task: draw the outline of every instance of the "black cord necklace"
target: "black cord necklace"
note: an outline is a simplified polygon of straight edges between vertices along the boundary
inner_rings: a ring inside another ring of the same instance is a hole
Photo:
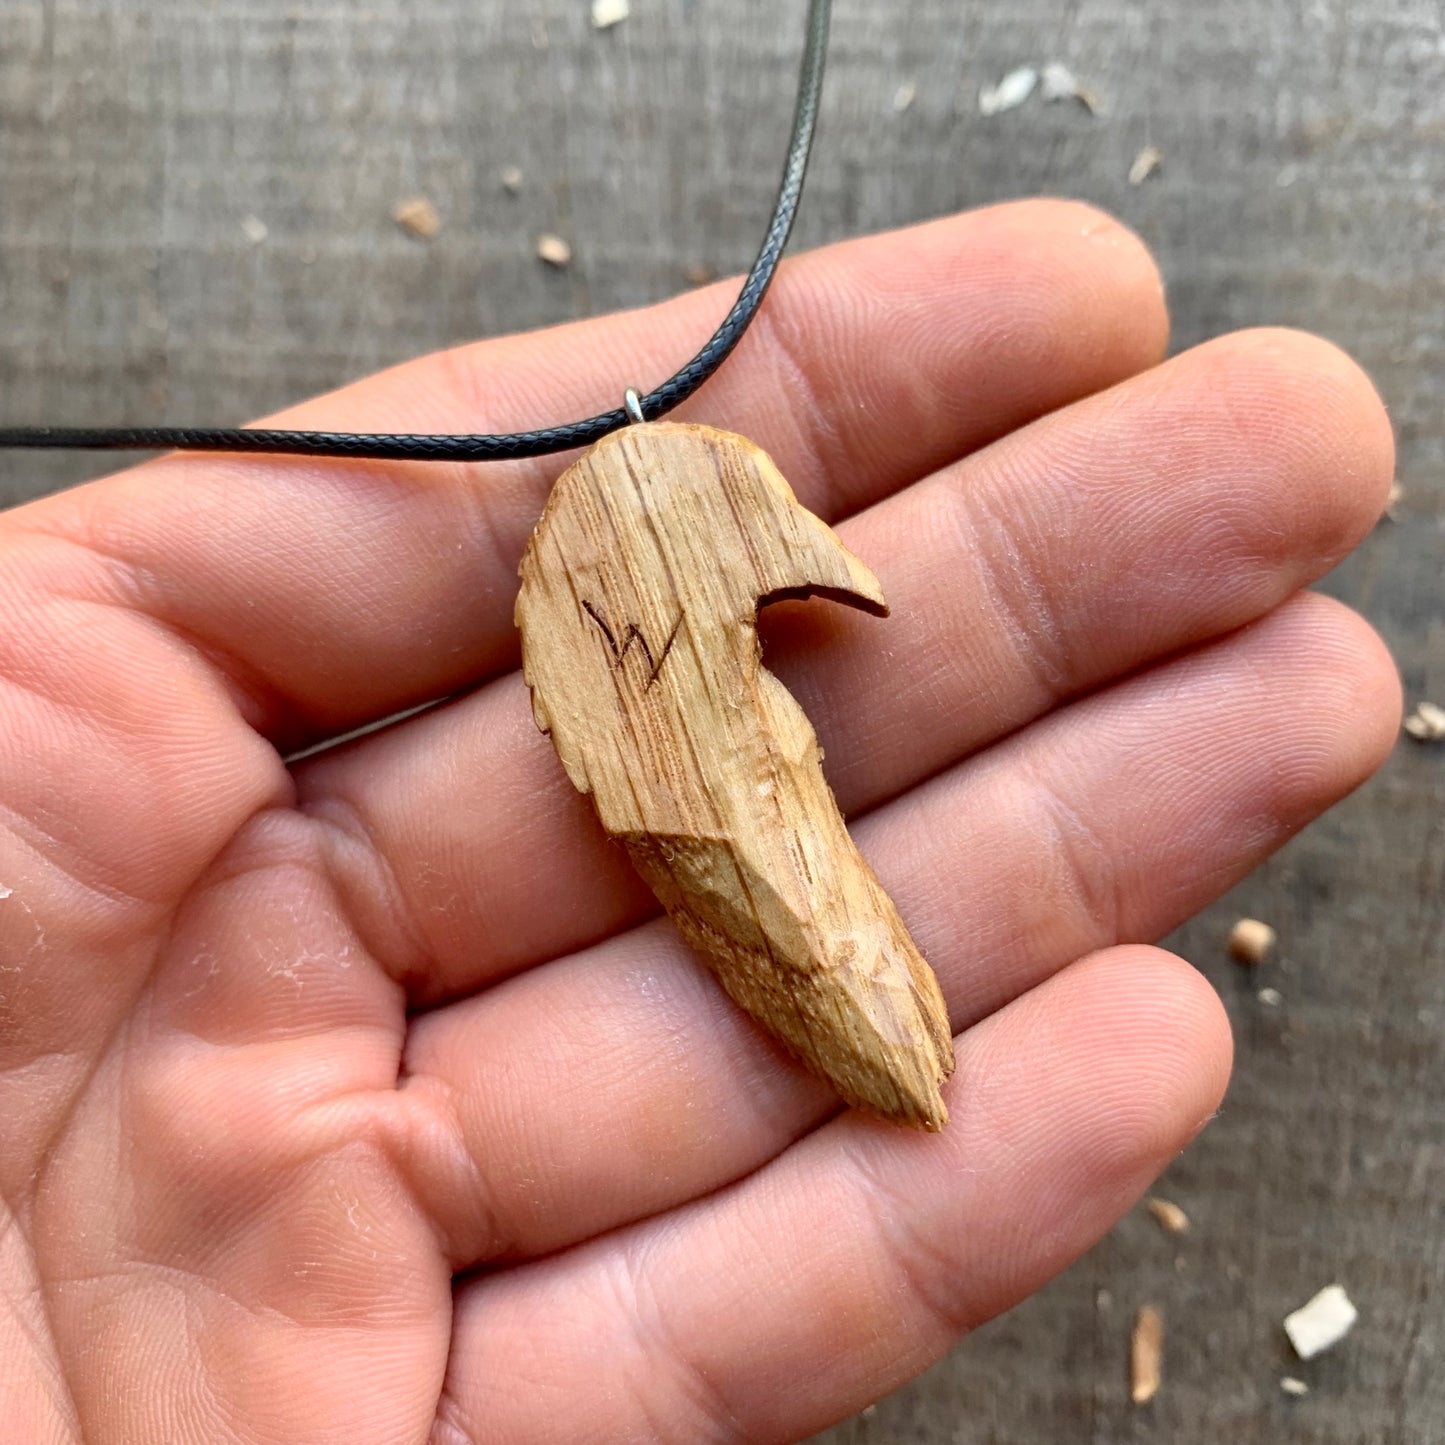
[[[775,207],[760,251],[730,312],[697,355],[658,388],[643,396],[630,395],[626,406],[570,423],[514,433],[470,435],[361,434],[245,428],[142,427],[0,427],[0,448],[103,450],[171,449],[241,453],[272,453],[383,459],[485,461],[533,457],[588,445],[631,421],[656,419],[671,411],[698,390],[728,357],[752,321],[770,285],[793,225],[808,163],[823,79],[831,0],[810,0],[792,134]]]

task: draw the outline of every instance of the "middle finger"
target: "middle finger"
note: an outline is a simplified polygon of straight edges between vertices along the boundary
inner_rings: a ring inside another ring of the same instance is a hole
[[[1075,694],[1252,620],[1328,569],[1374,522],[1392,473],[1390,430],[1367,379],[1333,346],[1293,332],[1258,332],[1222,339],[1044,419],[843,524],[839,534],[878,573],[894,614],[885,622],[822,603],[784,604],[766,613],[767,661],[810,714],[826,752],[828,776],[846,812],[870,808]],[[421,1005],[470,991],[638,922],[657,908],[618,847],[610,845],[535,726],[517,673],[457,703],[297,768],[301,805],[323,822],[335,874],[376,955]]]

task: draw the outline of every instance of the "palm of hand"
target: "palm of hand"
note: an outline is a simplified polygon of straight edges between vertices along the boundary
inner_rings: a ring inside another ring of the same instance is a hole
[[[969,1326],[1032,1291],[1104,1232],[1216,1106],[1228,1067],[1228,1028],[1196,974],[1141,943],[1189,914],[1371,770],[1390,743],[1397,700],[1388,661],[1363,625],[1324,599],[1292,596],[1364,534],[1390,480],[1389,434],[1367,382],[1323,344],[1282,334],[1226,339],[1153,370],[1164,327],[1157,281],[1136,242],[1083,207],[1012,206],[820,253],[786,268],[764,323],[704,400],[707,420],[752,433],[883,580],[894,621],[779,607],[768,658],[818,724],[839,801],[940,976],[960,1038],[946,1134],[917,1137],[848,1115],[739,1017],[670,932],[530,725],[509,620],[515,563],[556,463],[483,470],[169,460],[12,514],[4,529],[0,783],[0,1126],[3,1130],[3,1417],[23,1440],[318,1442],[796,1438],[902,1382]],[[656,311],[436,358],[312,404],[292,424],[477,429],[475,392],[506,415],[584,409],[599,386],[664,369],[717,303],[701,293]],[[288,769],[283,753],[425,700],[469,689],[461,700]]]

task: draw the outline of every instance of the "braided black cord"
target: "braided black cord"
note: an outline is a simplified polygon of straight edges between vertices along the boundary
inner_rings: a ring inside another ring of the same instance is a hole
[[[194,451],[295,454],[382,459],[484,461],[540,456],[589,444],[628,423],[627,410],[620,408],[572,423],[516,433],[484,435],[387,435],[276,430],[169,427],[80,428],[0,428],[0,448],[123,450],[177,449]],[[792,227],[806,171],[821,93],[831,0],[810,0],[806,40],[791,138],[776,205],[763,245],[731,310],[703,349],[670,379],[641,399],[642,414],[653,420],[676,408],[704,384],[733,350],[757,312],[771,282]]]

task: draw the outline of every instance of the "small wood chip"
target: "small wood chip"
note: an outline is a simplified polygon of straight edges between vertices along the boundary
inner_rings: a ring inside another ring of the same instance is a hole
[[[713,268],[704,263],[694,263],[685,268],[684,276],[688,283],[695,286],[707,285],[716,279],[717,273]]]
[[[982,87],[978,97],[978,109],[983,116],[991,116],[1013,109],[1023,104],[1033,92],[1038,80],[1038,72],[1033,66],[1021,66],[1005,75],[996,85]]]
[[[572,248],[562,237],[549,233],[538,236],[536,243],[536,254],[542,261],[555,268],[564,269],[572,262]]]
[[[247,240],[253,245],[259,246],[267,239],[269,232],[267,225],[258,217],[254,215],[248,215],[241,221],[241,229]]]
[[[1422,700],[1416,707],[1413,713],[1404,720],[1404,730],[1413,738],[1422,742],[1434,743],[1445,739],[1445,709],[1432,702]]]
[[[1392,483],[1388,493],[1383,513],[1384,517],[1392,522],[1398,521],[1397,509],[1405,494],[1405,490],[1400,482],[1397,480]]]
[[[1134,1405],[1142,1405],[1153,1399],[1160,1387],[1164,1328],[1162,1316],[1158,1309],[1151,1305],[1143,1305],[1138,1312],[1131,1341],[1131,1397]]]
[[[425,196],[415,196],[399,202],[393,210],[393,220],[406,233],[419,240],[429,241],[437,235],[441,227],[441,218],[433,202]]]
[[[1145,147],[1139,151],[1130,167],[1127,178],[1130,185],[1139,186],[1158,171],[1162,163],[1163,156],[1158,147],[1150,145]]]
[[[1228,936],[1227,945],[1230,955],[1237,961],[1248,966],[1254,966],[1262,963],[1272,950],[1277,940],[1276,930],[1266,923],[1256,919],[1242,918],[1233,925]]]
[[[1295,1377],[1286,1376],[1281,1378],[1279,1382],[1280,1388],[1285,1394],[1294,1397],[1301,1397],[1308,1394],[1309,1388],[1305,1382]]]
[[[1282,1006],[1284,999],[1279,990],[1271,987],[1263,987],[1257,993],[1257,1000],[1266,1007],[1275,1008]]]
[[[1050,102],[1078,100],[1092,116],[1100,114],[1102,107],[1097,93],[1082,85],[1069,67],[1059,62],[1048,62],[1042,71],[1041,89],[1044,100]]]
[[[1358,1318],[1358,1312],[1341,1285],[1334,1283],[1321,1290],[1303,1306],[1285,1317],[1284,1328],[1296,1352],[1301,1359],[1307,1360],[1331,1348],[1347,1335]]]
[[[592,0],[591,15],[593,27],[600,30],[612,27],[627,19],[630,14],[630,0]]]
[[[524,174],[520,167],[512,165],[503,168],[500,174],[500,179],[504,190],[514,195],[520,192],[524,178]]]
[[[892,108],[895,113],[901,113],[906,111],[914,104],[919,90],[915,82],[910,81],[899,85],[894,94],[892,101]]]
[[[1154,1219],[1170,1235],[1183,1235],[1189,1231],[1189,1219],[1184,1210],[1177,1204],[1159,1197],[1150,1197],[1147,1202],[1147,1206]]]

